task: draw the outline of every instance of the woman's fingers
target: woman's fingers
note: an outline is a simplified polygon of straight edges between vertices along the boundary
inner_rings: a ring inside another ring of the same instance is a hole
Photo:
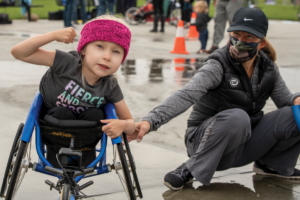
[[[138,134],[137,137],[137,141],[138,143],[141,142],[144,136],[145,135],[149,132],[150,128],[150,123],[146,121],[142,121],[140,125],[140,129]]]

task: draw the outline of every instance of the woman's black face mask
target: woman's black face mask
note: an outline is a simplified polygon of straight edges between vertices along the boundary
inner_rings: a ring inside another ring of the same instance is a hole
[[[227,45],[229,49],[230,55],[237,63],[242,63],[246,62],[250,60],[257,55],[258,51],[257,50],[258,44],[261,42],[255,43],[256,42],[249,43],[243,42],[232,36],[231,35]]]

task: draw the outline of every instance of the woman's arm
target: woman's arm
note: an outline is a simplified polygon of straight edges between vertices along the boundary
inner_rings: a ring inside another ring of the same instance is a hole
[[[114,104],[116,112],[116,113],[119,119],[113,119],[101,120],[102,123],[107,123],[107,125],[103,126],[102,130],[109,136],[112,138],[115,138],[122,134],[122,132],[125,132],[127,134],[132,134],[135,130],[135,124],[131,114],[124,100],[122,100]]]
[[[67,44],[71,42],[73,43],[76,33],[74,29],[72,28],[66,28],[64,29],[36,36],[28,39],[14,46],[11,51],[11,54],[17,59],[28,63],[47,66],[52,67],[55,56],[56,51],[49,51],[39,48],[49,43],[54,41],[63,42]]]
[[[152,110],[151,110],[149,114],[142,119],[142,122],[136,124],[136,130],[133,135],[128,135],[127,137],[129,141],[137,139],[138,142],[142,140],[143,136],[150,131],[155,131],[162,125],[168,122],[172,119],[184,112],[189,108],[196,102],[200,100],[202,96],[208,92],[208,90],[214,89],[218,87],[221,83],[223,74],[223,69],[221,65],[218,61],[214,60],[208,60],[198,71],[194,76],[184,87],[173,94],[165,100],[158,106]]]
[[[292,94],[286,85],[280,74],[279,70],[277,66],[275,66],[276,74],[274,88],[271,94],[271,98],[275,104],[277,108],[281,108],[286,106],[290,106],[294,105],[294,100],[298,97],[300,96],[300,93],[298,93]]]

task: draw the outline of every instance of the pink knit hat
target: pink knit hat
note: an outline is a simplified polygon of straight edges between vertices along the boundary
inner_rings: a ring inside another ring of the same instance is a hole
[[[123,47],[125,51],[124,56],[122,62],[123,63],[126,58],[127,55],[129,50],[131,39],[131,33],[129,29],[124,25],[120,23],[113,20],[98,19],[100,20],[95,20],[88,23],[84,26],[81,32],[81,36],[77,49],[77,51],[79,54],[83,47],[90,42],[101,40],[99,41],[107,41],[116,43]]]

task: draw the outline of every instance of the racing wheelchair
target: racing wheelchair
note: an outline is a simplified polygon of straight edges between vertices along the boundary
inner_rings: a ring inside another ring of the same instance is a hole
[[[21,123],[18,129],[11,149],[2,183],[0,196],[8,200],[13,200],[25,175],[30,167],[34,171],[57,177],[60,180],[55,184],[47,179],[45,182],[51,189],[57,190],[60,194],[60,200],[71,200],[82,199],[92,197],[84,194],[82,190],[93,184],[93,180],[79,186],[78,183],[81,179],[106,173],[115,170],[121,181],[124,190],[129,200],[135,200],[143,197],[136,172],[135,163],[130,150],[127,138],[125,133],[118,137],[111,140],[113,145],[113,164],[106,164],[106,158],[107,136],[102,130],[102,126],[97,126],[97,123],[83,120],[59,120],[50,116],[40,117],[43,109],[43,101],[40,93],[37,92],[31,105],[25,124]],[[36,150],[39,158],[37,162],[32,163],[30,155],[31,145],[31,138],[35,127]],[[107,103],[104,108],[107,119],[118,119],[113,104]],[[100,143],[100,148],[96,148],[97,143]],[[96,152],[100,153],[96,157]]]

